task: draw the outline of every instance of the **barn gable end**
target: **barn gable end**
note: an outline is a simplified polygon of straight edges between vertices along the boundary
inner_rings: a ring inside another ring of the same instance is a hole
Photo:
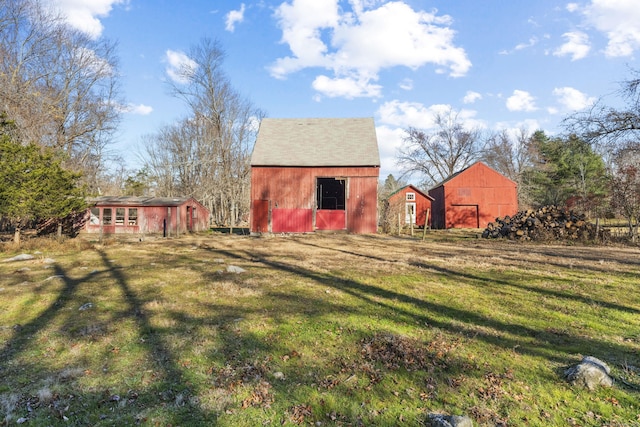
[[[434,198],[433,206],[433,227],[438,228],[483,228],[497,217],[508,215],[512,215],[518,211],[516,183],[483,163],[478,162],[453,175],[429,191],[429,195]]]
[[[413,185],[409,184],[399,189],[387,197],[387,203],[389,208],[393,211],[401,214],[401,221],[406,225],[413,223],[420,227],[431,224],[432,220],[431,216],[433,197],[422,191]]]
[[[251,161],[251,233],[310,232],[320,230],[345,230],[356,233],[375,233],[377,229],[377,191],[380,163],[374,121],[370,118],[337,119],[262,119]]]

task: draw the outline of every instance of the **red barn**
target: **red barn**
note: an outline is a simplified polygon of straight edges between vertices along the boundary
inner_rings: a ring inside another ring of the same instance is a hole
[[[432,189],[427,193],[434,199],[432,203],[433,213],[433,228],[485,228],[489,222],[494,221],[496,217],[515,214],[518,210],[516,183],[481,162],[477,162],[465,169],[456,173]]]
[[[105,196],[89,200],[93,206],[89,209],[85,230],[88,233],[95,233],[114,234],[125,233],[136,234],[140,233],[147,234],[163,233],[163,235],[172,236],[193,231],[204,231],[209,229],[209,210],[193,198],[186,198],[128,197],[130,196],[116,197]]]
[[[425,219],[428,226],[432,221],[431,212],[433,198],[412,185],[408,185],[393,193],[386,199],[390,209],[401,213],[401,217],[406,225],[413,224],[421,227],[425,226]]]
[[[374,122],[372,118],[346,118],[276,119],[264,118],[261,123],[251,159],[251,233],[312,232],[318,230],[345,230],[355,233],[377,233],[377,191],[380,163]]]

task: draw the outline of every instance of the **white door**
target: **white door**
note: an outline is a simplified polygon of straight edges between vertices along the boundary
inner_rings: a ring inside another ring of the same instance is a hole
[[[408,224],[415,224],[416,218],[416,203],[406,203],[405,206],[405,223]]]

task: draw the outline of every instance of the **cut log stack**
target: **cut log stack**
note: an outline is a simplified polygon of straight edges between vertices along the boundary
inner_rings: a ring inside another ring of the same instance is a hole
[[[569,210],[559,208],[555,206],[545,206],[535,210],[521,211],[512,216],[508,216],[496,218],[495,222],[490,223],[481,235],[485,238],[506,238],[514,240],[594,240],[598,231],[596,226],[586,220],[586,216]]]

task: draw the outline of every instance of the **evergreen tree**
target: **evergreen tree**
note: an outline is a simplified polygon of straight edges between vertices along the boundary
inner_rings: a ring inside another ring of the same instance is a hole
[[[550,138],[542,131],[537,131],[532,135],[530,147],[532,151],[533,166],[525,172],[525,179],[530,189],[533,200],[540,205],[565,205],[570,199],[578,203],[583,210],[590,210],[599,202],[606,193],[606,171],[604,162],[601,156],[594,152],[588,143],[574,135],[565,138]]]
[[[150,175],[149,171],[147,167],[143,167],[142,169],[137,172],[135,176],[130,175],[126,179],[124,183],[124,194],[127,196],[143,196],[148,195],[150,188]]]
[[[398,180],[391,174],[389,174],[380,189],[380,195],[379,197],[382,201],[398,190],[408,184],[402,179]]]
[[[14,240],[19,244],[21,228],[43,221],[52,221],[60,225],[63,219],[75,212],[83,212],[87,207],[84,188],[78,185],[81,175],[62,168],[61,163],[51,150],[43,149],[32,143],[23,144],[15,138],[15,125],[0,113],[0,183],[0,217],[5,218],[15,230]]]

